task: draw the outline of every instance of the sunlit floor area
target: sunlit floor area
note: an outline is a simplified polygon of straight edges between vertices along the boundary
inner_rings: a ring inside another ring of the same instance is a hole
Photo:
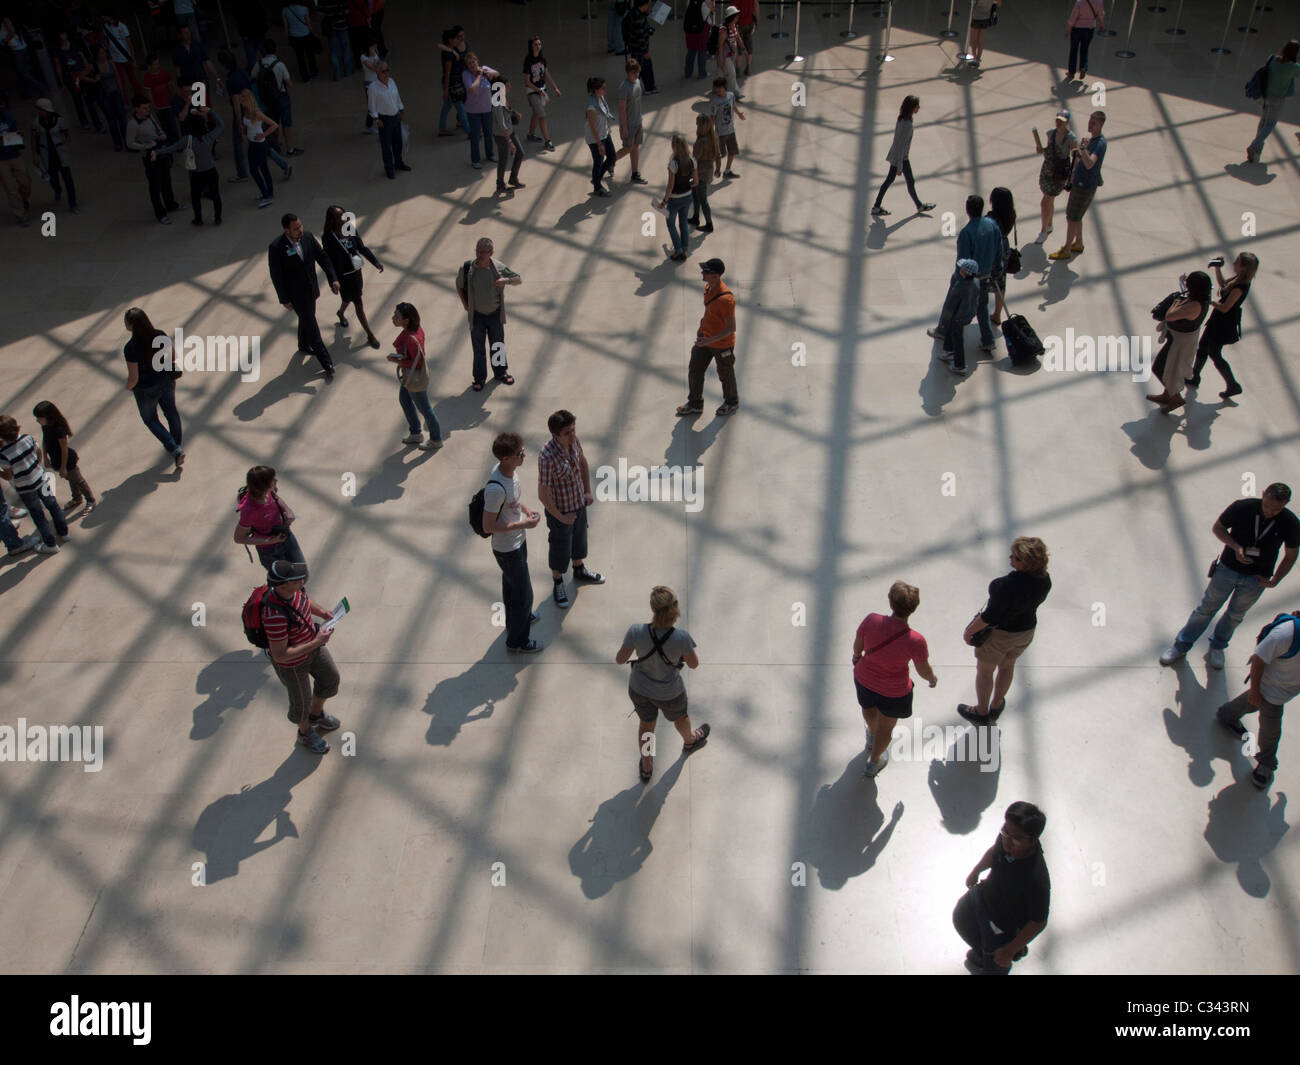
[[[715,228],[674,263],[660,213],[671,134],[693,136],[707,81],[685,80],[681,20],[657,30],[639,187],[619,161],[612,198],[593,199],[582,119],[588,76],[605,76],[616,107],[623,58],[607,54],[604,0],[393,2],[385,29],[410,131],[410,172],[385,179],[376,137],[365,135],[361,77],[294,88],[294,174],[259,211],[252,183],[234,184],[229,136],[220,141],[224,225],[155,224],[139,160],[76,128],[70,150],[83,212],[26,228],[1,220],[0,408],[39,436],[31,408],[53,400],[71,421],[84,475],[102,500],[57,554],[0,564],[0,724],[103,726],[103,764],[0,761],[0,971],[45,973],[961,972],[965,949],[950,915],[1013,800],[1043,808],[1051,919],[1014,973],[1288,973],[1300,970],[1300,848],[1288,828],[1300,726],[1284,720],[1277,776],[1266,792],[1250,783],[1253,761],[1213,717],[1239,691],[1259,627],[1300,602],[1300,573],[1265,593],[1235,634],[1222,672],[1206,667],[1204,639],[1173,669],[1156,662],[1203,593],[1221,511],[1278,480],[1300,488],[1300,383],[1287,345],[1299,322],[1300,104],[1290,99],[1258,165],[1243,162],[1259,113],[1240,87],[1295,31],[1278,3],[1218,55],[1225,5],[1194,0],[1174,19],[1115,3],[1118,36],[1095,40],[1088,84],[1066,85],[1065,3],[1007,2],[978,69],[957,60],[965,38],[943,39],[947,2],[895,3],[889,40],[872,4],[803,5],[796,62],[793,5],[762,4],[734,171],[710,193]],[[1150,308],[1213,256],[1255,252],[1261,264],[1230,359],[1245,393],[1226,402],[1213,367],[1181,412],[1154,411],[1139,373],[1011,365],[1003,343],[964,380],[950,374],[929,337],[946,293],[966,196],[1012,189],[1023,261],[1006,299],[1043,337],[1155,337]],[[506,653],[500,570],[465,518],[500,431],[524,436],[523,501],[538,509],[537,456],[558,408],[572,410],[591,470],[678,465],[695,473],[696,500],[600,499],[591,510],[589,562],[608,583],[578,587],[566,611],[551,601],[544,524],[527,535],[541,655]],[[242,633],[240,608],[265,574],[233,541],[236,491],[253,464],[273,465],[311,571],[308,593],[327,610],[346,595],[352,608],[328,645],[343,675],[326,756],[295,746],[284,686]],[[520,191],[494,196],[495,171],[472,169],[465,136],[439,137],[436,41],[455,21],[483,62],[504,72],[527,124],[521,67],[529,34],[540,33],[561,96],[549,105],[553,153],[526,141]],[[324,292],[317,315],[339,372],[327,385],[269,285],[266,250],[287,210],[318,235],[332,203],[347,207],[385,272],[365,271],[365,306],[384,349],[333,323],[337,299]],[[855,629],[899,578],[915,585],[938,687],[919,684],[889,766],[868,780],[851,661]],[[689,755],[662,719],[652,782],[638,780],[637,722],[615,654],[658,583],[674,588],[702,664],[685,674],[693,723],[712,726],[708,746]],[[995,731],[978,738],[955,709],[974,700],[975,662],[961,635],[1021,534],[1046,541],[1053,585]],[[181,476],[141,422],[126,386],[124,310],[137,305],[168,333],[260,337],[259,377],[194,369],[176,383],[187,461]],[[1057,262],[1066,196],[1042,246],[1033,126],[1046,133],[1064,102],[1080,135],[1098,105],[1107,113],[1104,182],[1084,223],[1085,252]],[[702,306],[700,261],[720,257],[737,304],[740,412],[724,418],[712,369],[700,418],[676,419]],[[484,235],[524,282],[509,290],[506,346],[515,384],[472,391],[470,332],[453,280]],[[398,300],[421,312],[443,450],[406,447],[388,323]],[[910,159],[930,216],[913,215],[901,177],[871,217],[902,97],[921,97]],[[55,210],[49,185],[36,180],[32,214]]]

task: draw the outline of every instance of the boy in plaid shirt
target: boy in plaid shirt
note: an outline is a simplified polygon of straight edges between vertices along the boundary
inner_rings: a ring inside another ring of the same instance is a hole
[[[591,489],[589,468],[576,434],[576,417],[568,410],[558,410],[548,418],[548,428],[553,436],[539,454],[539,498],[545,508],[548,531],[549,561],[554,583],[553,598],[559,607],[566,608],[571,604],[564,583],[564,575],[572,558],[575,581],[596,584],[605,584],[605,577],[585,567],[588,524],[587,509],[594,501]]]

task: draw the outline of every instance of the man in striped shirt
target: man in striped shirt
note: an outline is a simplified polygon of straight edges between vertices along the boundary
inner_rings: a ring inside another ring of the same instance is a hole
[[[28,510],[42,541],[35,549],[42,554],[58,553],[59,547],[54,534],[62,541],[67,539],[69,531],[64,515],[51,487],[46,484],[46,473],[40,461],[40,450],[32,436],[20,433],[20,425],[11,416],[0,416],[0,459],[7,467],[0,471],[0,477],[11,481]],[[46,510],[53,521],[53,531],[46,516]]]
[[[559,608],[566,609],[571,604],[564,583],[564,575],[572,558],[575,581],[596,584],[606,583],[603,576],[586,568],[588,522],[586,510],[594,501],[590,483],[590,471],[576,434],[576,417],[568,410],[558,410],[547,421],[552,437],[539,454],[539,498],[545,508],[549,543],[549,562],[554,582],[553,597]]]

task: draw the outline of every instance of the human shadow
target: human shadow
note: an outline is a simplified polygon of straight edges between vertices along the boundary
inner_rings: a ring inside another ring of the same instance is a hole
[[[496,220],[504,217],[500,207],[509,199],[513,199],[513,188],[510,196],[504,198],[494,193],[480,195],[465,208],[465,213],[458,224],[465,226],[473,226],[478,225],[488,220]]]
[[[1245,781],[1238,781],[1224,788],[1209,802],[1207,826],[1203,835],[1218,860],[1226,864],[1235,863],[1238,883],[1247,894],[1255,898],[1266,898],[1271,888],[1271,881],[1263,865],[1263,858],[1275,850],[1290,826],[1285,820],[1287,799],[1285,793],[1279,792],[1274,799]]]
[[[1185,417],[1181,426],[1178,430],[1185,438],[1190,449],[1201,451],[1208,450],[1211,442],[1212,427],[1222,409],[1228,405],[1226,401],[1215,404],[1195,402],[1189,399],[1185,409]]]
[[[918,391],[922,401],[922,408],[927,415],[934,417],[942,415],[944,406],[955,398],[957,377],[950,371],[945,363],[937,358],[937,352],[932,351],[926,375],[921,380]]]
[[[1225,164],[1224,171],[1232,178],[1257,187],[1267,185],[1276,179],[1277,175],[1268,171],[1265,164],[1259,163],[1239,163]]]
[[[698,431],[695,426],[703,416],[690,416],[678,418],[673,428],[670,439],[664,454],[666,465],[696,466],[703,455],[714,442],[723,427],[729,420],[729,416],[715,416]]]
[[[651,295],[663,289],[666,285],[677,277],[680,264],[666,258],[651,268],[635,271],[634,274],[640,284],[633,294],[638,297],[643,297]]]
[[[232,408],[232,412],[240,421],[253,422],[269,408],[293,394],[316,395],[326,380],[319,372],[319,364],[314,356],[297,351],[294,356],[290,357],[279,374],[268,378],[258,391]]]
[[[292,797],[292,787],[305,779],[322,763],[320,758],[298,748],[295,739],[295,747],[270,778],[252,786],[245,785],[239,792],[221,796],[201,812],[192,834],[192,847],[205,853],[204,884],[209,885],[238,874],[241,862],[287,838],[299,836],[286,808]],[[271,839],[258,839],[272,823],[276,827]]]
[[[954,66],[940,69],[938,73],[941,78],[955,85],[971,85],[978,81],[983,75],[982,70],[967,62],[959,60]]]
[[[1125,423],[1121,427],[1133,442],[1130,452],[1149,470],[1163,470],[1170,456],[1172,438],[1178,428],[1179,420],[1168,417],[1159,411],[1154,411],[1145,418]]]
[[[358,491],[352,502],[354,506],[367,506],[398,499],[404,494],[403,482],[411,472],[434,457],[435,452],[422,451],[411,445],[405,446],[385,459],[376,473],[372,475]]]
[[[1045,290],[1042,301],[1038,305],[1038,311],[1044,311],[1050,306],[1064,301],[1068,296],[1072,286],[1080,275],[1072,270],[1068,260],[1054,261],[1045,258],[1046,265],[1041,269],[1038,286]]]
[[[982,814],[996,799],[1000,777],[1000,727],[993,725],[960,729],[947,749],[943,760],[931,759],[927,782],[939,811],[944,828],[952,834],[964,835],[974,831],[979,825]],[[995,745],[998,752],[994,769],[985,771],[991,758],[981,758],[982,753],[994,751]]]
[[[34,567],[33,562],[51,557],[39,553],[34,550],[29,550],[17,555],[9,555],[5,553],[0,553],[0,565],[4,565],[5,569],[0,574],[0,594],[10,590],[18,585]],[[38,536],[35,542],[39,542]]]
[[[608,197],[601,197],[589,192],[585,200],[575,204],[563,212],[554,224],[554,229],[570,232],[576,231],[577,227],[587,219],[604,215],[618,197],[616,192]]]
[[[447,440],[452,431],[472,429],[482,424],[491,414],[484,404],[491,394],[485,389],[476,393],[471,386],[467,386],[461,393],[447,396],[432,405],[443,433],[443,439]]]
[[[517,688],[519,672],[524,668],[525,662],[489,660],[486,656],[461,674],[441,680],[429,694],[421,711],[431,717],[425,738],[430,746],[450,746],[466,724],[491,717],[498,702],[509,696]]]
[[[120,523],[136,505],[162,485],[177,483],[183,474],[175,470],[172,459],[164,455],[158,461],[154,467],[131,475],[119,484],[102,490],[95,511],[81,520],[82,529],[93,529],[103,525]]]
[[[1227,701],[1227,687],[1223,670],[1207,670],[1207,684],[1201,684],[1192,665],[1185,658],[1179,660],[1173,667],[1177,674],[1178,690],[1174,698],[1179,708],[1177,713],[1170,707],[1163,708],[1162,717],[1170,740],[1186,751],[1188,758],[1188,779],[1197,787],[1209,786],[1215,775],[1212,760],[1216,751],[1221,746],[1215,733],[1220,731],[1213,721],[1213,708]]]
[[[840,890],[852,878],[862,875],[874,866],[888,844],[904,812],[903,802],[896,802],[887,823],[879,806],[876,780],[864,777],[866,753],[861,752],[845,766],[836,782],[821,785],[807,816],[807,828],[802,837],[808,842],[808,863],[817,869],[819,885],[829,890]]]
[[[254,651],[237,651],[223,656],[203,668],[196,679],[196,693],[207,697],[193,711],[193,722],[190,734],[191,740],[202,740],[214,735],[222,725],[224,711],[246,709],[267,677],[268,660]]]
[[[866,238],[866,248],[870,250],[882,250],[886,245],[888,237],[916,218],[927,218],[932,217],[919,211],[915,211],[909,215],[903,216],[893,223],[887,225],[879,216],[873,216]]]
[[[669,793],[679,778],[688,757],[684,752],[652,786],[637,782],[601,803],[589,823],[590,827],[573,845],[569,853],[570,870],[580,881],[583,894],[589,899],[601,898],[616,885],[638,873],[653,849],[650,833],[663,808]],[[629,773],[633,766],[633,757],[628,758]]]

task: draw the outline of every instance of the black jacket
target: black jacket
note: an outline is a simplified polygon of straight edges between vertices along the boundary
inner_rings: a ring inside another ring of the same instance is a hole
[[[629,56],[642,56],[649,52],[650,38],[655,29],[647,14],[635,8],[624,17],[622,24],[623,39]]]
[[[333,232],[327,232],[324,241],[324,250],[339,277],[357,270],[351,259],[353,254],[362,256],[377,268],[381,265],[374,254],[364,243],[359,233],[341,237]]]
[[[320,266],[331,283],[338,281],[335,270],[314,236],[305,229],[300,242],[302,249],[301,257],[293,252],[293,245],[286,234],[282,234],[271,243],[268,250],[268,264],[271,278],[278,302],[299,302],[306,299],[317,299],[320,293],[315,264]]]

